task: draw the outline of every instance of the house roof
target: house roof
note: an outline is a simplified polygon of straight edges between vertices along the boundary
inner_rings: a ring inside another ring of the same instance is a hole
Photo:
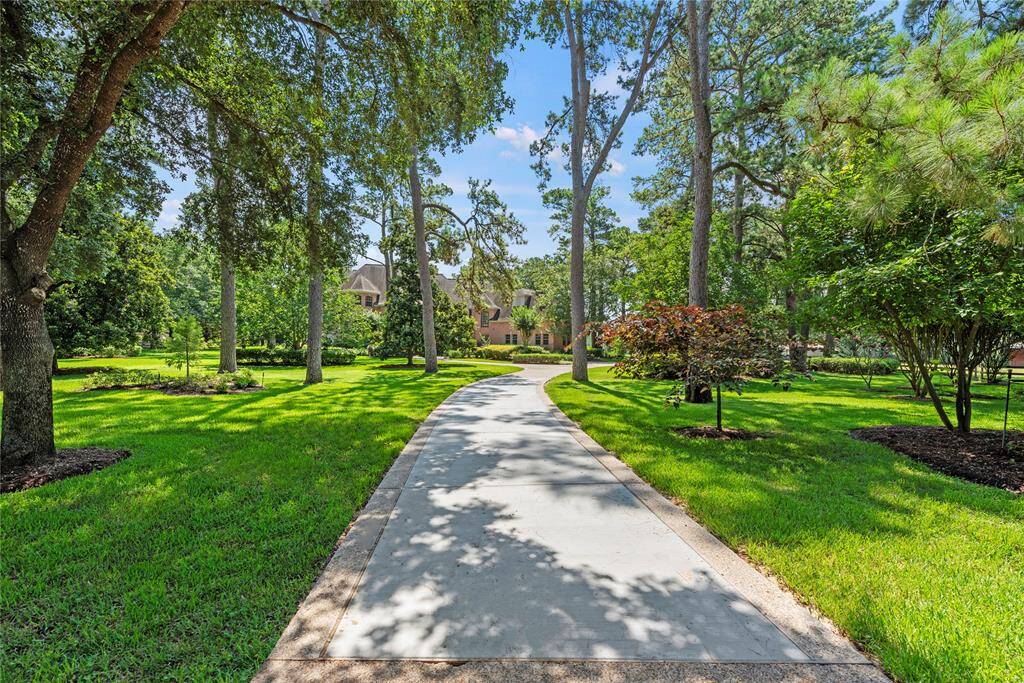
[[[375,303],[382,306],[386,300],[386,279],[384,266],[379,264],[364,264],[350,273],[343,290],[380,295]],[[514,292],[511,306],[501,302],[496,292],[486,292],[482,295],[485,306],[493,312],[491,320],[504,320],[509,318],[512,308],[519,306],[531,307],[536,303],[537,294],[533,289],[520,288]],[[457,291],[457,280],[438,273],[434,278],[439,288],[450,296],[456,301],[461,302],[465,299]]]
[[[343,289],[352,291],[382,294],[386,293],[386,284],[385,269],[383,265],[375,264],[364,264],[357,269],[352,271]]]

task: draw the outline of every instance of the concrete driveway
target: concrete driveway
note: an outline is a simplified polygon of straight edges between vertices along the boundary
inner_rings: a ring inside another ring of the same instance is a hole
[[[528,366],[522,372],[479,382],[457,392],[424,423],[348,534],[258,675],[258,680],[419,678],[557,680],[734,680],[885,680],[881,673],[829,624],[813,616],[773,582],[758,573],[576,428],[546,397],[542,384],[567,366]]]

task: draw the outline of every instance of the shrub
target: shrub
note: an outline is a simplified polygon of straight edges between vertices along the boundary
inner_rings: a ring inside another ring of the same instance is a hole
[[[231,375],[233,381],[236,388],[243,389],[254,387],[259,385],[252,371],[247,368],[244,368]]]
[[[677,383],[664,401],[677,408],[685,397],[689,400],[708,388],[714,388],[716,397],[716,428],[722,432],[721,403],[721,386],[740,393],[744,382],[751,372],[777,368],[778,360],[770,350],[778,345],[771,337],[769,329],[752,321],[741,307],[733,306],[716,311],[695,306],[667,306],[648,304],[639,313],[626,316],[604,325],[603,330],[606,340],[620,343],[630,356],[616,364],[615,370],[618,375],[647,378],[652,377],[675,379]]]
[[[571,362],[572,358],[571,354],[541,353],[516,353],[511,356],[511,362],[527,364],[559,364],[563,362]]]
[[[109,369],[92,373],[84,380],[83,389],[101,389],[128,388],[153,385],[159,383],[161,379],[159,374],[150,370],[130,369]]]
[[[211,388],[220,391],[218,388],[218,383],[221,377],[227,377],[227,375],[217,375],[209,373],[196,373],[181,377],[175,377],[169,378],[161,384],[161,388],[190,393],[200,393]],[[223,391],[227,390],[227,383]]]
[[[547,350],[540,346],[530,345],[520,345],[516,346],[513,353],[518,354],[542,354],[547,353]]]
[[[476,358],[495,360],[511,360],[511,355],[516,352],[517,347],[512,345],[488,345],[476,349]]]
[[[237,363],[248,365],[306,366],[306,349],[277,348],[273,349],[262,347],[238,349],[236,353]],[[339,348],[323,348],[321,361],[324,366],[349,365],[354,363],[357,353],[355,349]]]
[[[860,375],[865,368],[865,364],[869,364],[876,375],[889,375],[895,373],[899,368],[899,363],[896,359],[882,358],[858,358],[836,357],[813,357],[808,360],[810,370],[817,372],[825,372],[850,375]]]

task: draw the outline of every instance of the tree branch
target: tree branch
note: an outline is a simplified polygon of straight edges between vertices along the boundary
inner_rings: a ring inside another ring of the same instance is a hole
[[[737,170],[745,176],[762,190],[781,197],[791,199],[793,198],[793,194],[778,184],[758,177],[744,165],[735,159],[718,164],[712,171],[712,175],[718,175],[720,172],[731,169]]]

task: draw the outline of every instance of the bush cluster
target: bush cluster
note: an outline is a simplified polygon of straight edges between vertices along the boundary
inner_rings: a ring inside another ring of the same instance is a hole
[[[113,368],[89,374],[83,383],[83,389],[99,389],[128,388],[153,385],[159,383],[162,379],[160,375],[154,371],[139,369],[124,369]]]
[[[256,348],[239,348],[236,352],[237,363],[251,365],[305,366],[306,362],[306,349],[279,348],[271,349],[263,347]],[[323,348],[322,353],[322,366],[351,365],[357,356],[357,351],[353,349],[341,348]]]
[[[167,377],[150,370],[128,369],[111,369],[89,375],[83,383],[83,389],[114,389],[143,387],[167,390],[197,393],[213,392],[218,393],[226,393],[232,390],[244,389],[260,386],[251,370],[243,369],[235,373],[210,374],[204,373],[195,373],[188,377],[176,376]]]
[[[516,363],[533,364],[559,364],[563,362],[571,362],[572,358],[571,354],[551,353],[514,353],[511,357],[511,361]]]
[[[808,359],[808,366],[810,370],[817,372],[826,372],[840,374],[857,375],[869,370],[876,375],[889,375],[895,373],[899,368],[899,363],[896,359],[884,358],[860,358],[838,357],[814,357]]]
[[[477,348],[474,353],[477,358],[493,360],[512,360],[514,355],[543,355],[548,353],[543,347],[531,345],[498,345],[492,344]]]
[[[142,346],[138,344],[120,347],[113,345],[105,345],[97,347],[76,347],[72,349],[70,355],[73,357],[99,357],[103,358],[124,357],[136,357],[142,354]]]
[[[512,345],[487,345],[476,349],[475,354],[477,358],[493,360],[511,360],[511,356],[516,351],[516,346]]]

